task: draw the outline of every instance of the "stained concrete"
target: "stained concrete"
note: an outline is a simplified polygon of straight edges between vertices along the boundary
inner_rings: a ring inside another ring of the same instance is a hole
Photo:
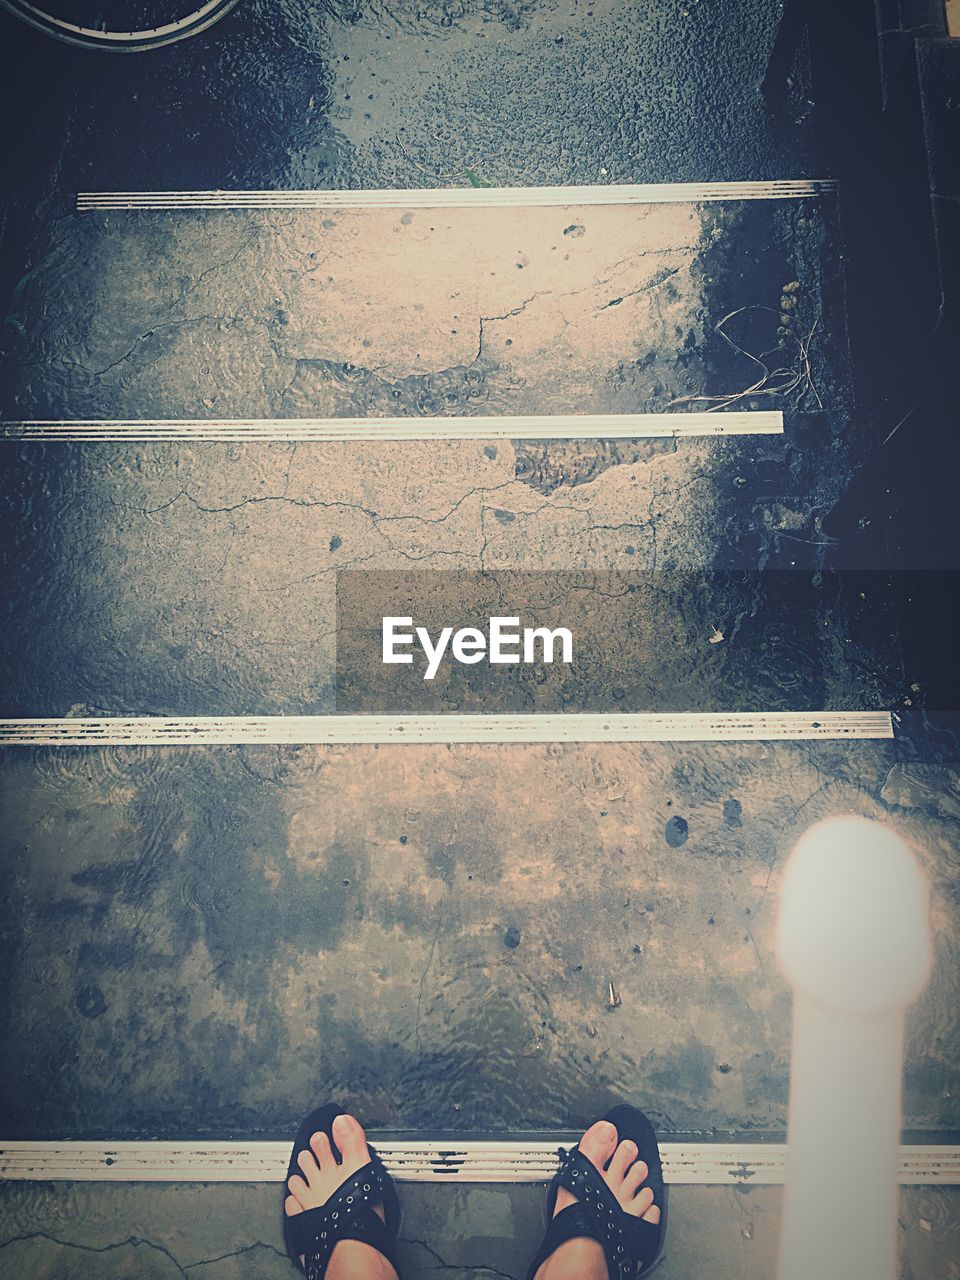
[[[508,611],[566,589],[559,574],[576,570],[574,602],[560,611],[579,639],[574,684],[553,677],[536,704],[542,710],[868,709],[888,706],[909,695],[880,612],[850,631],[865,594],[882,606],[886,582],[875,577],[846,590],[789,567],[818,554],[817,509],[837,476],[771,496],[767,476],[783,476],[793,444],[766,438],[684,442],[628,464],[611,451],[591,482],[538,489],[522,473],[523,448],[510,442],[350,445],[6,446],[7,620],[0,646],[7,671],[2,706],[7,714],[290,714],[334,711],[338,574],[379,571],[373,582],[405,581],[421,612],[429,608],[431,575],[484,571],[486,579],[466,579],[459,598],[473,609],[494,589],[507,593]],[[352,684],[343,671],[342,705],[372,708],[382,681],[356,692],[356,664]],[[531,692],[523,683],[503,702],[470,700],[475,710],[524,710]],[[542,455],[563,470],[573,452],[547,447]],[[768,558],[785,570],[760,579],[757,568]],[[732,513],[752,509],[746,538]],[[679,647],[662,655],[661,640],[675,634]],[[398,710],[432,709],[409,698]],[[736,580],[720,573],[729,566],[743,571]],[[552,577],[511,578],[518,570]]]
[[[832,197],[809,200],[595,207],[424,210],[322,210],[87,213],[55,225],[35,267],[19,287],[8,322],[11,347],[6,415],[13,418],[240,417],[527,414],[766,408],[839,413],[844,408],[845,344],[831,282],[838,255]]]
[[[685,409],[780,409],[787,425],[784,437],[531,443],[455,441],[364,444],[7,445],[4,461],[10,573],[4,706],[13,714],[126,713],[210,714],[304,713],[334,710],[335,582],[343,570],[570,570],[674,573],[681,570],[819,567],[828,546],[820,524],[856,463],[862,437],[851,403],[841,303],[832,284],[839,256],[833,200],[561,209],[85,215],[58,225],[15,300],[8,414],[25,417],[403,416]],[[903,696],[896,658],[886,640],[866,651],[828,591],[823,599],[766,610],[758,652],[747,645],[728,600],[701,607],[698,654],[682,677],[657,679],[647,655],[625,650],[582,693],[560,698],[567,709],[872,708]],[[712,669],[733,649],[745,674],[722,694]],[[634,693],[636,666],[649,668],[655,689]],[[725,650],[709,644],[715,626],[732,634]],[[679,678],[688,691],[668,705]]]
[[[359,304],[384,274],[345,250],[327,272],[353,289],[311,292],[310,264],[361,218],[120,215],[71,217],[75,190],[241,186],[430,186],[795,177],[818,173],[803,49],[781,115],[767,113],[759,90],[780,6],[612,3],[323,4],[256,2],[185,46],[111,63],[13,37],[40,65],[48,97],[19,137],[20,188],[4,220],[4,286],[11,299],[3,407],[12,416],[543,412],[561,407],[663,408],[679,395],[742,392],[755,370],[715,333],[718,320],[748,305],[753,352],[775,347],[795,297],[814,375],[781,402],[789,431],[782,440],[369,446],[3,446],[9,567],[7,709],[24,714],[331,710],[333,574],[350,568],[820,568],[833,548],[822,524],[861,463],[866,425],[853,410],[840,277],[843,251],[830,202],[620,216],[594,211],[520,235],[491,292],[471,287],[468,309],[430,294],[431,326],[414,327],[426,374],[401,343],[425,270],[370,333]],[[615,1097],[640,1102],[666,1131],[781,1131],[785,1122],[789,1006],[771,951],[777,884],[792,841],[814,819],[845,809],[888,821],[915,843],[934,885],[935,980],[910,1019],[905,1122],[944,1137],[957,1130],[957,769],[926,732],[890,744],[700,746],[6,751],[0,764],[5,798],[2,1133],[39,1136],[285,1136],[310,1104],[332,1095],[373,1124],[488,1133],[582,1125]],[[13,1276],[285,1275],[274,1188],[63,1187],[5,1186],[0,1266]],[[405,1275],[521,1276],[539,1233],[540,1189],[407,1188]],[[675,1193],[667,1276],[772,1275],[778,1194],[697,1187]],[[925,1189],[904,1196],[904,1280],[955,1280],[956,1210],[952,1195]],[[863,636],[844,618],[835,636],[847,694],[903,706],[914,696],[890,652],[884,615]],[[463,293],[454,235],[417,216],[383,223],[390,236],[412,235]],[[584,270],[579,301],[549,282],[551,252],[575,253]],[[632,236],[658,218],[672,276],[659,280]]]
[[[647,1108],[666,1131],[783,1131],[786,1115],[790,1003],[772,951],[777,888],[786,854],[807,825],[834,812],[858,812],[890,823],[916,845],[935,884],[935,980],[912,1017],[905,1104],[908,1128],[960,1128],[952,1066],[957,1059],[956,773],[898,762],[895,744],[840,744],[289,748],[6,752],[2,773],[7,821],[2,1131],[11,1135],[283,1136],[324,1096],[358,1108],[371,1124],[495,1133],[534,1127],[577,1128],[622,1096]],[[623,1003],[608,1009],[611,981]]]
[[[5,1190],[4,1207],[10,1235],[0,1243],[0,1278],[14,1280],[27,1275],[36,1280],[177,1280],[197,1276],[209,1280],[280,1280],[293,1274],[280,1242],[278,1196],[273,1186],[130,1187],[48,1184]],[[398,1255],[403,1280],[429,1280],[440,1275],[454,1275],[463,1280],[522,1280],[541,1236],[544,1188],[491,1186],[443,1187],[404,1185],[400,1190],[405,1213]],[[750,1280],[768,1280],[775,1272],[780,1193],[776,1188],[676,1187],[670,1191],[670,1228],[659,1276],[664,1280],[704,1280],[718,1274]],[[901,1280],[955,1280],[960,1237],[957,1191],[945,1188],[906,1189],[900,1213]]]

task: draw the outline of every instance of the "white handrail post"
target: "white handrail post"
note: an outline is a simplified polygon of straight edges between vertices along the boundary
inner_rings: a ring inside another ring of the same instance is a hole
[[[794,991],[788,1150],[780,1245],[779,1280],[895,1280],[897,1273],[898,1160],[905,1012],[926,985],[931,963],[928,886],[920,866],[901,838],[883,824],[852,816],[824,820],[805,834],[792,852],[783,878],[777,944],[781,966]]]

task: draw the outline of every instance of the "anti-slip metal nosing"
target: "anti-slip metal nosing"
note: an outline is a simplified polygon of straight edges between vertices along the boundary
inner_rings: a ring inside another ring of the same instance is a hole
[[[290,1149],[289,1142],[195,1142],[134,1141],[130,1142],[0,1141],[0,1180],[128,1182],[279,1183],[285,1178]],[[397,1141],[370,1135],[390,1172],[398,1181],[469,1183],[546,1183],[558,1168],[557,1147],[575,1145],[577,1135],[558,1135],[551,1141],[485,1141],[432,1139]],[[665,1180],[672,1185],[783,1185],[787,1150],[784,1144],[708,1144],[662,1142],[661,1149]],[[910,1145],[900,1147],[898,1172],[901,1185],[960,1185],[960,1147],[951,1145]],[[844,1160],[844,1152],[828,1152],[832,1160]]]
[[[245,190],[109,192],[82,192],[77,195],[77,212],[101,210],[253,209],[476,208],[576,206],[799,199],[834,194],[838,184],[832,179],[789,180],[693,183],[617,184],[542,187],[344,190]]]
[[[587,713],[508,715],[360,715],[172,718],[168,717],[48,718],[0,720],[0,746],[48,747],[238,745],[386,745],[723,741],[734,742],[793,740],[891,739],[894,735],[890,712],[819,711],[744,713],[644,713],[609,715]]]
[[[54,440],[68,442],[245,441],[335,442],[441,440],[671,438],[710,436],[783,434],[783,414],[779,411],[732,411],[719,413],[704,412],[583,415],[517,415],[461,417],[311,418],[293,419],[106,419],[88,420],[55,419],[0,422],[0,440]]]

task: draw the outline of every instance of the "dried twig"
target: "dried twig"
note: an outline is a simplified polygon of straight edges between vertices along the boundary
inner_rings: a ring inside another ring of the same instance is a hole
[[[715,330],[734,351],[752,362],[760,371],[760,376],[752,385],[740,391],[716,395],[692,394],[679,397],[669,402],[668,407],[694,403],[708,405],[707,412],[715,412],[731,406],[745,399],[762,397],[787,396],[799,391],[798,403],[809,393],[814,395],[821,410],[824,406],[813,381],[809,347],[820,322],[816,319],[806,339],[796,337],[798,366],[771,368],[767,362],[768,358],[783,351],[782,346],[757,356],[738,344],[725,329],[728,322],[749,311],[762,310],[778,315],[774,308],[758,304],[739,307],[725,316],[715,325]]]
[[[409,151],[399,134],[395,135],[396,141],[407,160],[421,172],[432,178],[439,178],[444,180],[469,181],[471,186],[492,186],[496,184],[479,176],[477,164],[472,161],[457,171],[444,172],[439,169],[426,166],[416,159]],[[435,133],[431,135],[437,142],[442,144],[443,140]]]

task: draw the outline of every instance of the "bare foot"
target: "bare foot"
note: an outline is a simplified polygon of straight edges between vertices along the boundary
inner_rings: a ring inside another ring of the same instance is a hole
[[[579,1144],[579,1149],[596,1167],[622,1207],[627,1213],[654,1224],[660,1222],[660,1207],[654,1204],[652,1188],[641,1186],[649,1173],[646,1164],[638,1158],[637,1145],[629,1140],[619,1143],[616,1127],[606,1121],[598,1121],[587,1130]],[[543,1264],[537,1273],[536,1280],[608,1280],[608,1271],[602,1247],[595,1239],[582,1238],[566,1241]],[[577,1198],[562,1186],[558,1191],[554,1216],[575,1202]]]
[[[369,1161],[370,1155],[364,1130],[355,1118],[340,1114],[333,1122],[332,1131],[343,1162],[337,1164],[327,1134],[315,1132],[310,1141],[311,1151],[301,1151],[297,1159],[302,1175],[292,1175],[288,1181],[288,1195],[284,1204],[286,1215],[291,1216],[325,1204],[341,1185]],[[334,1246],[327,1272],[327,1280],[397,1280],[395,1270],[383,1256],[369,1245],[358,1241],[342,1240]],[[374,1211],[384,1220],[384,1210],[382,1204],[374,1206]],[[305,1260],[301,1255],[300,1262],[303,1267]]]

